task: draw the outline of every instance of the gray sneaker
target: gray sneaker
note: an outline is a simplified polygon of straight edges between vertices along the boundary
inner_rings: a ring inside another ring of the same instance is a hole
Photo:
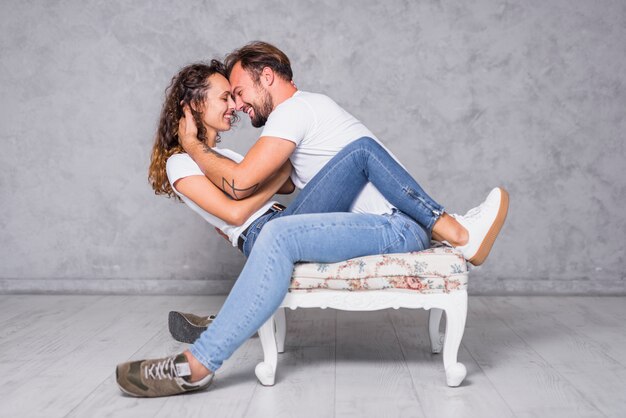
[[[184,313],[170,310],[168,318],[168,325],[170,333],[175,340],[181,342],[191,344],[195,342],[199,337],[208,327],[212,323],[216,316],[214,314],[207,317],[195,315],[190,313]]]
[[[175,311],[170,311],[168,317],[168,325],[171,336],[177,341],[190,344],[193,344],[215,319],[217,315],[199,316],[194,314]],[[257,337],[259,333],[255,333],[252,337]]]
[[[190,382],[191,371],[186,356],[182,354],[160,359],[133,361],[119,364],[116,369],[116,378],[119,388],[126,394],[137,397],[158,397],[175,395],[188,392],[202,390],[208,387],[213,379],[213,373],[197,382]]]

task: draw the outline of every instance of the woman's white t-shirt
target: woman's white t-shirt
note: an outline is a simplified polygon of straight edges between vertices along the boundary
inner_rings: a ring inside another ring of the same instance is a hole
[[[178,180],[185,177],[197,175],[205,176],[201,169],[189,155],[185,153],[179,153],[169,157],[166,163],[166,172],[170,183],[175,193],[182,199],[184,203],[208,222],[219,229],[227,235],[233,246],[237,246],[237,242],[240,235],[251,223],[266,212],[277,201],[269,201],[257,211],[253,214],[240,226],[231,225],[201,208],[190,199],[178,192],[173,185]],[[243,160],[243,156],[229,149],[213,148],[213,150],[230,159],[238,163]]]

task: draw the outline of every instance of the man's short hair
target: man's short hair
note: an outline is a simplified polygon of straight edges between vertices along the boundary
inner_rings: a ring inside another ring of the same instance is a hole
[[[233,67],[240,62],[243,69],[247,71],[252,77],[255,83],[259,81],[262,71],[265,67],[269,67],[280,77],[288,81],[292,80],[293,74],[288,57],[280,50],[276,47],[268,43],[260,41],[255,41],[235,50],[226,56],[225,60],[227,74],[229,77]]]

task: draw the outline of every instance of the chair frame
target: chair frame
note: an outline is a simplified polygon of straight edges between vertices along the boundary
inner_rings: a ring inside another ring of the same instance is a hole
[[[430,310],[429,317],[429,336],[432,353],[439,353],[443,350],[443,360],[447,385],[451,387],[459,386],[465,378],[467,373],[465,365],[457,361],[458,352],[465,328],[468,296],[466,289],[445,293],[424,294],[402,289],[388,289],[384,290],[371,290],[355,291],[333,290],[294,291],[287,294],[277,311],[258,331],[265,359],[255,367],[255,374],[263,386],[274,386],[278,361],[278,353],[283,353],[286,334],[286,321],[285,308],[295,309],[300,308],[330,308],[348,311],[372,311],[391,308],[397,309],[402,308]],[[442,316],[445,311],[446,317],[445,333],[441,334],[439,330]]]

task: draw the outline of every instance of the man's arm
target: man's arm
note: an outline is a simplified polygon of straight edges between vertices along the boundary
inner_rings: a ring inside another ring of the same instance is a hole
[[[257,193],[247,198],[237,201],[232,200],[210,182],[205,176],[199,175],[193,175],[181,178],[175,181],[173,186],[180,193],[184,195],[205,211],[219,218],[232,225],[239,226],[245,223],[248,218],[262,207],[285,183],[291,172],[291,165],[285,164],[260,187]]]
[[[198,165],[206,176],[217,186],[236,200],[245,198],[255,193],[261,185],[281,167],[287,160],[296,147],[293,142],[279,138],[271,137],[262,137],[254,145],[239,164],[230,160],[196,140],[190,144],[183,142],[184,149]]]
[[[296,187],[290,177],[289,177],[281,187],[276,193],[279,194],[283,194],[285,195],[293,193],[295,191]]]
[[[254,145],[239,164],[214,151],[197,139],[197,130],[190,112],[186,111],[179,126],[179,138],[184,149],[198,165],[206,176],[218,187],[235,199],[242,199],[255,193],[262,184],[282,167],[296,148],[295,143],[285,139],[273,137],[261,137]]]

